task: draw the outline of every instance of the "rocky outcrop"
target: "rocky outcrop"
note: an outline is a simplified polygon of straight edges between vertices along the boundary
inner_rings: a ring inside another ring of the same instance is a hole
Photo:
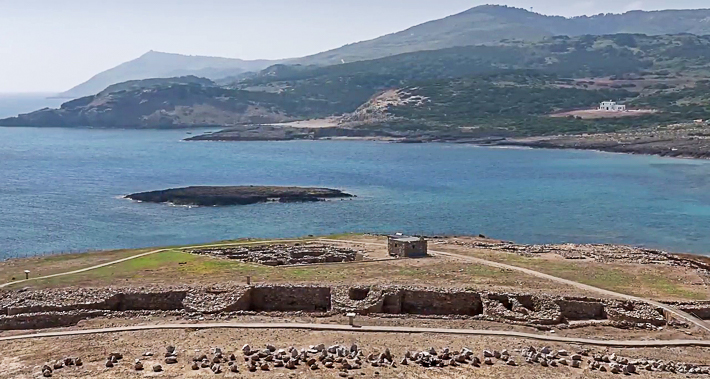
[[[661,156],[710,159],[710,138],[707,134],[707,129],[691,125],[683,127],[673,128],[661,128],[613,133],[555,136],[547,137],[524,138],[499,140],[488,144],[502,146],[518,146],[553,149],[575,149],[594,150],[619,153],[657,155]]]
[[[337,198],[349,198],[354,196],[339,190],[324,188],[290,187],[260,186],[224,186],[220,187],[208,186],[194,186],[188,187],[137,193],[131,194],[124,197],[137,201],[157,203],[169,203],[177,205],[216,206],[245,205],[272,201],[285,202],[313,202]]]

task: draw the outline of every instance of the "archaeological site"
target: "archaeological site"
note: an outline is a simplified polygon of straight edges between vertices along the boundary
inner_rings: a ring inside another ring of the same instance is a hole
[[[9,275],[30,267],[27,279],[17,274],[0,289],[0,348],[22,358],[0,365],[0,378],[58,377],[65,378],[203,377],[353,378],[358,377],[428,378],[469,377],[603,377],[617,375],[657,377],[710,374],[710,324],[709,263],[702,259],[647,249],[606,245],[523,245],[477,237],[429,237],[350,235],[338,238],[314,238],[268,242],[241,241],[201,246],[83,255],[98,266],[84,269],[74,257],[0,262],[0,272]],[[661,275],[681,278],[673,282],[660,280]]]

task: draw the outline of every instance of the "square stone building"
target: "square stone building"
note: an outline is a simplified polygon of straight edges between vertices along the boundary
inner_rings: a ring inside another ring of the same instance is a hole
[[[427,251],[427,241],[422,237],[405,236],[397,235],[388,236],[388,252],[390,256],[413,258],[428,256]]]

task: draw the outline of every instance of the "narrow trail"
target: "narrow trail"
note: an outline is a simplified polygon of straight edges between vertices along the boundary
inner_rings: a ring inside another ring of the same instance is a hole
[[[358,333],[385,333],[412,334],[427,333],[470,336],[486,336],[519,338],[550,342],[570,343],[608,347],[627,347],[631,348],[652,347],[710,347],[710,341],[704,340],[600,340],[528,333],[511,331],[433,328],[382,326],[360,326],[302,323],[200,323],[196,324],[179,324],[141,325],[120,327],[37,333],[0,337],[0,342],[44,338],[101,334],[153,330],[188,329],[267,329],[324,331]]]
[[[504,269],[517,271],[529,275],[563,284],[587,291],[594,292],[607,297],[613,297],[625,300],[641,301],[662,309],[667,312],[674,315],[678,318],[682,319],[697,326],[706,332],[710,332],[710,326],[704,321],[688,313],[671,306],[653,300],[620,293],[561,278],[536,271],[520,267],[473,257],[459,254],[433,250],[429,250],[430,254],[450,257],[478,264]],[[342,242],[382,246],[383,244],[367,242],[342,240],[320,239],[321,241],[336,242]]]

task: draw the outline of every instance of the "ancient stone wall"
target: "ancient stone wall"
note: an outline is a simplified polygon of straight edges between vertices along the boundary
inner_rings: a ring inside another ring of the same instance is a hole
[[[659,309],[641,302],[523,294],[478,292],[469,289],[391,286],[324,286],[264,285],[252,286],[225,284],[211,287],[119,288],[84,288],[53,290],[23,290],[0,293],[0,310],[4,310],[0,318],[0,328],[29,328],[64,325],[85,316],[109,314],[123,311],[196,313],[211,314],[233,312],[310,312],[376,314],[391,314],[437,316],[462,316],[498,322],[532,325],[568,325],[568,321],[607,320],[610,325],[626,326],[665,325],[666,321]],[[710,316],[710,304],[689,303],[677,305],[682,309],[705,317]]]
[[[165,291],[163,292],[131,292],[119,295],[119,302],[116,310],[120,311],[135,310],[161,310],[165,311],[183,309],[183,301],[186,296],[186,291]]]
[[[554,302],[559,306],[561,314],[566,320],[597,320],[606,319],[605,306],[600,300],[581,298],[578,299],[573,298],[569,299],[559,299]]]
[[[401,313],[409,314],[432,315],[462,315],[473,316],[482,313],[482,306],[480,294],[466,291],[450,290],[402,290],[401,303]]]
[[[689,313],[701,319],[706,320],[710,319],[710,301],[697,301],[693,302],[673,302],[667,303],[676,307],[682,311]]]
[[[104,311],[95,310],[93,311],[50,312],[38,313],[33,313],[9,316],[0,316],[0,330],[20,330],[43,329],[57,327],[66,327],[75,325],[80,321],[85,319],[104,316],[108,313]]]
[[[325,312],[331,310],[331,287],[293,286],[258,286],[252,288],[250,292],[251,302],[250,310],[259,312],[288,311]]]

